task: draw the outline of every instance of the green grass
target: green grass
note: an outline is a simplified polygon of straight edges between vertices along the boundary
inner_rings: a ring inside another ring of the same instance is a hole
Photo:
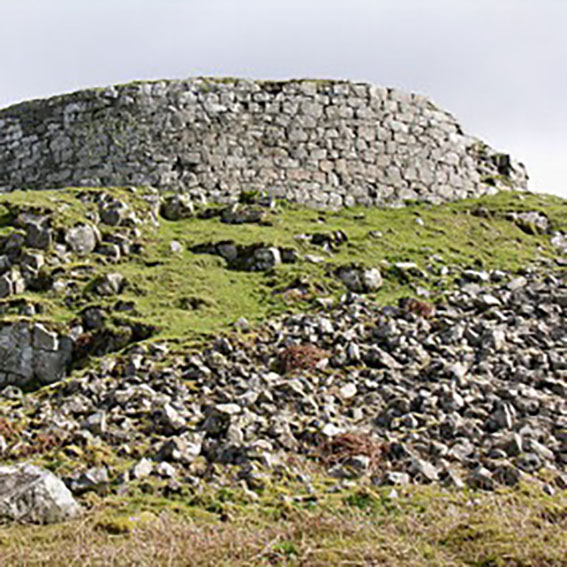
[[[159,325],[164,336],[179,337],[222,330],[242,315],[253,321],[260,321],[268,315],[295,308],[310,309],[310,302],[286,303],[278,293],[300,275],[319,285],[325,294],[336,297],[346,290],[332,274],[336,267],[353,262],[381,268],[385,276],[385,286],[373,296],[381,305],[393,302],[402,296],[414,294],[412,286],[419,285],[441,293],[452,281],[431,275],[428,279],[402,277],[391,265],[396,262],[415,262],[423,270],[430,265],[441,265],[433,256],[441,256],[446,265],[470,268],[518,270],[535,262],[540,257],[554,257],[547,235],[528,235],[503,215],[510,210],[544,210],[558,229],[565,226],[567,204],[558,198],[504,193],[495,197],[438,207],[414,206],[402,209],[353,209],[327,213],[290,206],[270,218],[272,226],[252,225],[231,226],[222,223],[216,218],[205,220],[193,219],[174,222],[162,221],[158,234],[148,242],[143,262],[134,261],[119,268],[134,284],[125,295],[136,302],[141,317]],[[242,246],[260,242],[271,245],[295,247],[302,255],[308,253],[322,256],[326,261],[320,266],[305,262],[277,267],[273,273],[251,273],[226,269],[225,260],[215,256],[191,253],[187,249],[205,242],[216,242],[231,239]],[[348,235],[349,241],[330,254],[324,253],[320,247],[300,242],[295,237],[301,233],[329,232],[341,229]],[[168,246],[173,239],[182,242],[184,253],[171,253]],[[481,205],[494,215],[487,219],[470,214]],[[378,230],[384,235],[378,239],[368,234]],[[419,215],[425,226],[418,225],[415,220]],[[187,306],[201,304],[193,309]]]
[[[269,214],[269,223],[233,226],[221,223],[218,217],[207,219],[194,218],[173,222],[161,219],[159,229],[144,228],[144,252],[115,264],[94,256],[80,259],[63,267],[64,272],[73,274],[79,289],[72,302],[54,293],[26,293],[26,299],[45,304],[45,318],[61,323],[75,319],[78,309],[96,301],[111,311],[117,299],[134,301],[136,309],[129,317],[158,327],[158,337],[185,340],[225,330],[242,315],[253,323],[287,310],[310,309],[316,296],[339,297],[346,289],[332,274],[339,265],[354,263],[380,268],[385,278],[384,286],[372,296],[379,304],[393,303],[403,296],[414,295],[416,286],[429,289],[439,298],[452,284],[454,275],[442,277],[435,272],[443,265],[463,268],[517,270],[555,255],[545,234],[527,234],[505,216],[512,211],[541,211],[547,215],[554,230],[567,230],[567,202],[557,197],[504,191],[498,195],[439,206],[417,205],[393,209],[365,208],[346,209],[336,212],[323,212],[287,204],[280,205],[279,212]],[[191,253],[188,249],[199,244],[230,239],[241,245],[259,243],[296,248],[302,258],[306,253],[322,256],[324,263],[315,265],[302,260],[295,264],[284,264],[269,273],[252,273],[228,269],[223,259],[212,255]],[[0,202],[6,212],[0,218],[10,219],[8,212],[31,207],[35,210],[51,211],[55,225],[64,227],[82,222],[93,205],[78,200],[81,189],[35,192],[33,203],[29,203],[29,193],[19,192],[4,196]],[[89,283],[101,274],[117,270],[127,277],[128,284],[120,298],[100,299],[89,294]],[[349,241],[330,253],[297,239],[297,235],[340,230],[347,234]],[[291,299],[281,292],[299,276],[312,284],[312,293],[302,299]],[[147,204],[139,194],[123,189],[109,189],[115,196],[127,201],[142,216],[147,213]],[[409,276],[392,267],[395,262],[415,262],[427,277]],[[182,243],[184,251],[177,254],[169,250],[172,239]]]

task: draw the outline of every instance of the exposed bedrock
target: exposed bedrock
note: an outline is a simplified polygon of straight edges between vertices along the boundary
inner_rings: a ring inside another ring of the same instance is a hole
[[[73,342],[70,338],[49,330],[40,323],[31,323],[27,321],[19,321],[12,323],[3,323],[0,329],[0,387],[7,385],[16,385],[24,388],[36,385],[43,385],[52,383],[62,379],[65,375],[72,356]]]

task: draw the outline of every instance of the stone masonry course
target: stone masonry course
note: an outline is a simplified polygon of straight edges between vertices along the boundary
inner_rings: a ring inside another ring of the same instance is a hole
[[[439,202],[478,196],[499,188],[525,189],[528,179],[523,165],[463,132],[456,119],[423,96],[367,84],[338,81],[295,80],[282,82],[203,78],[182,80],[144,82],[87,90],[43,100],[25,102],[0,111],[0,190],[58,188],[68,186],[104,186],[149,185],[162,190],[182,191],[205,201],[230,202],[246,191],[263,191],[307,205],[334,208],[345,206],[402,204],[409,200]]]

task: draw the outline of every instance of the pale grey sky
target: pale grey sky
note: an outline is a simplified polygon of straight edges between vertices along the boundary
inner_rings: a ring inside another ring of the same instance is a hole
[[[531,176],[531,189],[567,195],[567,0],[0,0],[0,108],[25,99],[47,96],[81,88],[147,78],[179,78],[197,75],[223,75],[256,78],[287,78],[310,77],[355,79],[426,94],[458,117],[466,130],[525,163]]]

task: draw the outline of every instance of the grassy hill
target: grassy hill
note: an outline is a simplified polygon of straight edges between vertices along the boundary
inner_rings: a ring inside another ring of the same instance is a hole
[[[238,208],[204,205],[167,212],[174,196],[160,197],[146,189],[118,188],[97,189],[71,188],[66,190],[8,194],[0,197],[0,246],[14,268],[26,273],[28,248],[42,254],[42,264],[27,277],[25,291],[7,294],[0,302],[3,322],[36,321],[60,333],[73,333],[79,343],[66,380],[15,397],[0,397],[0,434],[14,439],[5,463],[27,458],[63,476],[94,466],[108,466],[113,476],[102,491],[88,491],[80,498],[86,515],[75,523],[41,527],[10,525],[0,526],[0,562],[4,565],[307,565],[476,566],[567,566],[567,497],[564,490],[541,490],[551,472],[541,469],[536,483],[526,480],[509,489],[442,488],[436,485],[376,486],[367,479],[336,483],[316,459],[307,460],[302,473],[260,476],[256,486],[220,464],[199,462],[205,482],[198,486],[160,482],[148,477],[136,479],[125,488],[120,479],[149,448],[142,443],[133,453],[118,444],[85,437],[83,445],[47,437],[45,400],[64,403],[67,393],[90,381],[96,397],[95,375],[108,382],[133,375],[140,369],[128,370],[137,347],[149,349],[167,345],[167,354],[156,360],[155,368],[175,367],[175,359],[204,351],[220,336],[252,343],[263,338],[262,329],[284,313],[324,313],[350,291],[339,273],[345,269],[378,269],[384,282],[375,289],[361,290],[367,301],[378,306],[398,305],[403,298],[418,298],[430,305],[442,305],[467,274],[484,286],[484,274],[499,272],[506,281],[531,271],[563,277],[564,261],[560,235],[567,230],[567,201],[555,196],[507,191],[482,198],[435,206],[416,203],[393,209],[361,208],[322,212],[279,201],[264,207],[256,194],[244,195]],[[40,248],[30,247],[30,225],[47,226],[50,240]],[[110,362],[123,373],[112,378],[101,371]],[[191,378],[181,377],[185,388],[203,387]],[[139,420],[151,429],[152,424],[150,413]],[[76,227],[92,227],[75,238]],[[14,242],[27,242],[14,253]],[[343,376],[357,368],[344,367]]]

